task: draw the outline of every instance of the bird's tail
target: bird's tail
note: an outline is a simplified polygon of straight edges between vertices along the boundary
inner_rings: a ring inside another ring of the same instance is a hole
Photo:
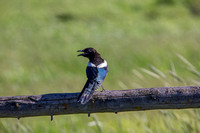
[[[96,82],[92,81],[90,81],[88,80],[85,85],[79,96],[77,100],[77,102],[80,102],[81,104],[85,104],[91,99],[96,87],[94,86],[96,86]]]

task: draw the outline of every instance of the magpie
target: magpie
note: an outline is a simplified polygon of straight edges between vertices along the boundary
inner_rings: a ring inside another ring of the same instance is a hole
[[[102,82],[103,82],[108,72],[108,68],[106,60],[102,59],[100,54],[93,48],[89,47],[82,50],[78,50],[77,52],[83,52],[83,53],[78,55],[78,56],[82,56],[88,58],[89,60],[88,64],[86,69],[87,81],[77,100],[77,102],[82,103],[80,104],[85,104],[91,99],[94,92],[96,90],[101,86],[104,91],[103,85],[102,87]]]

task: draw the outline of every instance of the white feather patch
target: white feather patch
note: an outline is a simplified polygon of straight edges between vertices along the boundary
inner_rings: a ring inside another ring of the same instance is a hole
[[[98,65],[97,68],[100,68],[107,67],[107,63],[104,59],[104,62]]]
[[[98,65],[97,68],[100,68],[107,67],[107,63],[104,59],[104,62]],[[92,67],[96,67],[96,65],[90,62],[89,62],[87,66]]]
[[[96,65],[90,62],[89,61],[87,66],[90,67],[96,67]]]

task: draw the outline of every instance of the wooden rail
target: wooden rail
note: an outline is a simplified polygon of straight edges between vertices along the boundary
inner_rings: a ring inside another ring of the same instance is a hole
[[[186,86],[184,87],[169,87],[151,88],[147,88],[124,90],[119,90],[105,91],[101,92],[99,91],[94,93],[93,97],[94,98],[84,105],[77,103],[77,98],[80,93],[59,93],[38,95],[22,96],[0,97],[0,118],[11,117],[16,118],[38,116],[45,116],[50,115],[52,120],[54,115],[72,114],[85,113],[89,114],[92,113],[99,113],[112,112],[114,113],[126,111],[139,111],[143,110],[164,109],[175,109],[196,108],[200,108],[200,86]]]

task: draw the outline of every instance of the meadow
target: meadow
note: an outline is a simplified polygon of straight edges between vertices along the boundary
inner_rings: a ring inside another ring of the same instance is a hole
[[[0,6],[0,96],[31,95],[50,93],[57,93],[80,92],[83,86],[86,81],[85,70],[88,60],[77,56],[77,51],[86,47],[95,47],[107,61],[109,66],[109,73],[103,84],[106,89],[111,90],[172,86],[200,85],[200,4],[198,0],[142,0],[128,1],[112,0],[108,1],[104,0],[98,1],[90,0],[86,1],[78,0],[73,1],[69,0],[59,0],[55,1],[49,0],[24,0],[20,1],[16,0],[11,1],[7,0],[2,0]],[[92,114],[90,118],[85,114],[55,116],[54,120],[50,122],[50,116],[25,118],[18,120],[13,118],[9,118],[0,119],[0,132],[5,133],[90,133],[98,132],[111,133],[200,133],[200,113],[199,109],[186,109],[184,110],[162,110],[131,112],[125,112],[116,114],[112,113]]]

